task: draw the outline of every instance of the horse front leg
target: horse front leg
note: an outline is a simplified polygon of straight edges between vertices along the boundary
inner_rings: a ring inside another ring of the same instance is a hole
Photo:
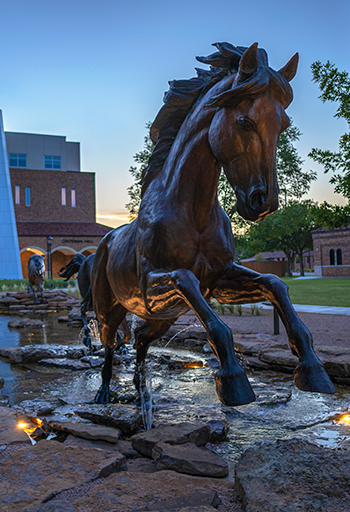
[[[261,274],[239,265],[233,264],[221,278],[213,292],[213,296],[223,303],[250,303],[268,300],[277,310],[286,330],[289,339],[289,343],[292,353],[298,357],[299,363],[294,372],[295,384],[300,390],[327,393],[335,393],[335,387],[325,371],[322,363],[316,355],[313,349],[313,341],[310,332],[297,315],[289,298],[288,287],[283,281],[273,274]]]
[[[206,330],[209,343],[214,353],[219,357],[220,369],[214,376],[216,384],[216,391],[221,402],[230,406],[247,404],[255,400],[255,395],[251,387],[244,370],[239,364],[235,356],[232,334],[231,330],[220,320],[207,303],[200,290],[199,281],[190,270],[180,269],[168,273],[164,272],[152,272],[148,275],[146,296],[148,309],[151,313],[161,309],[165,309],[171,301],[182,298],[195,313]]]

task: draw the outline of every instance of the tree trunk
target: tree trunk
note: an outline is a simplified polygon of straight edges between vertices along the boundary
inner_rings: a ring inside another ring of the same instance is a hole
[[[303,251],[301,251],[300,253],[299,251],[300,267],[300,276],[304,276],[305,275],[304,272],[304,266],[303,255]]]

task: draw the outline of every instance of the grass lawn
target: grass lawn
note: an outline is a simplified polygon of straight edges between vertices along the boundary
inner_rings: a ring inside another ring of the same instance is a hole
[[[291,277],[287,278],[283,278],[283,280],[289,287],[289,292],[292,303],[297,304],[302,304],[326,306],[335,306],[350,307],[350,279],[334,279],[330,278],[322,279],[297,279]]]

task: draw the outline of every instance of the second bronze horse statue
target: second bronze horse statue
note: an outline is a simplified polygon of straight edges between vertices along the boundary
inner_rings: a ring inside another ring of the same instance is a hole
[[[210,71],[198,70],[196,78],[171,82],[162,107],[151,127],[151,137],[155,147],[143,178],[141,204],[138,217],[133,223],[119,227],[106,235],[97,249],[91,272],[91,285],[94,309],[100,323],[102,343],[105,347],[105,361],[102,373],[102,384],[95,398],[98,403],[108,403],[116,331],[129,310],[145,321],[135,332],[137,354],[134,384],[139,388],[147,350],[151,342],[165,333],[178,317],[192,309],[205,328],[210,345],[220,361],[220,368],[215,377],[218,398],[225,404],[231,406],[249,403],[256,397],[244,371],[236,360],[231,330],[216,316],[208,302],[212,297],[225,304],[250,303],[269,300],[277,310],[288,334],[291,351],[300,359],[294,374],[295,384],[300,390],[333,393],[335,389],[314,351],[311,334],[298,317],[290,301],[287,286],[276,275],[258,273],[234,263],[234,242],[230,221],[218,202],[217,193],[218,178],[222,167],[237,197],[237,210],[243,218],[253,221],[263,220],[277,209],[279,192],[276,170],[276,148],[280,134],[290,125],[285,110],[292,101],[292,90],[289,83],[296,73],[298,60],[297,53],[278,73],[269,67],[266,52],[255,43],[249,48],[235,47],[228,43],[216,43],[217,53],[196,59],[211,66]]]

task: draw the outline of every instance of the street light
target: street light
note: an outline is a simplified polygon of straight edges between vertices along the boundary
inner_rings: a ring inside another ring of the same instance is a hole
[[[51,250],[52,242],[53,238],[50,236],[48,236],[47,239],[47,278],[50,279],[52,278],[52,265]]]

